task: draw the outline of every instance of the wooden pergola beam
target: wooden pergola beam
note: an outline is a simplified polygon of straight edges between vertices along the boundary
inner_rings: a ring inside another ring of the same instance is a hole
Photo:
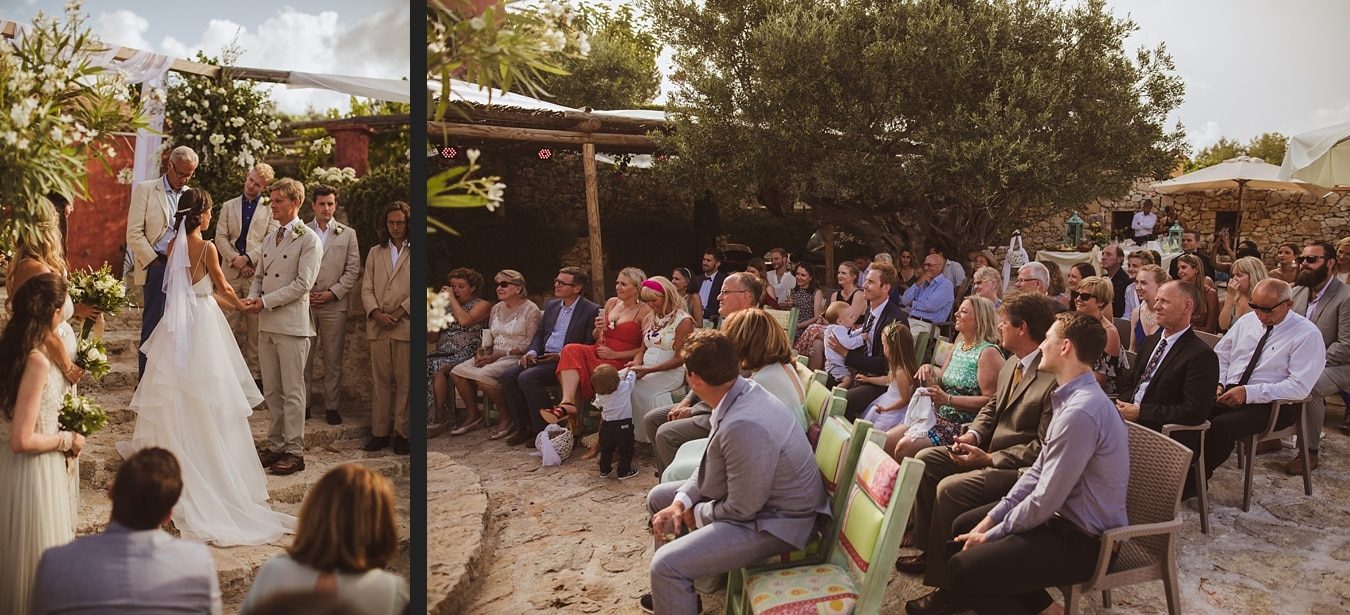
[[[519,141],[568,145],[582,145],[590,143],[600,147],[612,147],[653,153],[658,150],[655,141],[645,135],[637,135],[540,129],[429,121],[428,126],[428,136],[432,138],[443,135],[477,139]]]

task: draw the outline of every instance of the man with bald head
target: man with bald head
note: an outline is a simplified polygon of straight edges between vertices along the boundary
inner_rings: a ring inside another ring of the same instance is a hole
[[[1326,352],[1320,331],[1313,323],[1293,310],[1291,286],[1280,279],[1268,278],[1255,285],[1250,300],[1253,311],[1239,318],[1215,347],[1219,363],[1219,384],[1216,390],[1217,398],[1204,448],[1204,457],[1207,479],[1232,454],[1236,442],[1262,431],[1268,423],[1271,402],[1275,400],[1298,400],[1308,396],[1325,366]],[[1294,404],[1280,408],[1277,427],[1287,426],[1296,421],[1299,410]]]
[[[952,281],[943,273],[947,261],[941,254],[931,253],[925,257],[922,265],[923,273],[915,283],[905,290],[900,300],[900,304],[909,314],[912,329],[931,330],[931,323],[943,321],[951,314],[955,291]]]

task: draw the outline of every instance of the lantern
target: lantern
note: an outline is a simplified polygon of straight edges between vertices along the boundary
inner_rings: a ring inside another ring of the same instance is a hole
[[[1066,223],[1064,240],[1064,244],[1075,247],[1079,245],[1083,240],[1084,222],[1080,216],[1074,211]]]
[[[1183,229],[1178,222],[1174,222],[1172,226],[1168,230],[1167,245],[1164,247],[1166,252],[1180,252],[1182,239]]]

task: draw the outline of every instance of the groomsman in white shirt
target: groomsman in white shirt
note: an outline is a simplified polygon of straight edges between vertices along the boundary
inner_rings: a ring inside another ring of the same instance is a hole
[[[222,203],[214,241],[221,259],[221,268],[227,281],[239,297],[248,297],[257,264],[261,259],[262,240],[276,232],[277,225],[267,204],[265,190],[274,178],[274,169],[266,163],[258,163],[250,170],[244,182],[242,194]],[[245,312],[227,311],[226,317],[235,335],[236,341],[255,380],[259,381],[258,352],[258,315]]]
[[[317,344],[311,344],[305,378],[311,390],[309,397],[311,407],[318,397],[312,393],[315,383],[321,383],[327,422],[332,425],[341,424],[342,420],[339,410],[343,356],[345,345],[349,293],[355,288],[361,273],[361,261],[356,231],[334,219],[337,203],[337,190],[324,184],[314,188],[313,219],[308,225],[319,238],[323,251],[323,257],[310,297],[310,308],[316,326]],[[315,356],[321,352],[324,366],[321,380],[315,376]]]
[[[408,319],[411,307],[410,290],[408,227],[410,209],[407,203],[397,201],[388,205],[380,220],[379,235],[384,242],[373,247],[368,254],[362,284],[362,302],[366,317],[367,337],[369,341],[373,378],[371,423],[372,437],[362,449],[373,453],[390,445],[391,437],[395,454],[407,455],[410,451],[409,382],[409,360],[410,328]]]

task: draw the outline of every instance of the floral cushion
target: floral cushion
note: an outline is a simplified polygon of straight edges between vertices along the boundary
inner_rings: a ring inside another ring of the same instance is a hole
[[[851,612],[859,596],[853,582],[843,570],[834,565],[824,564],[763,572],[747,578],[746,593],[753,613],[765,615],[819,615]]]
[[[870,442],[865,445],[858,462],[856,473],[856,482],[880,508],[885,509],[888,505],[897,479],[899,466],[892,456],[886,453],[876,444]]]

